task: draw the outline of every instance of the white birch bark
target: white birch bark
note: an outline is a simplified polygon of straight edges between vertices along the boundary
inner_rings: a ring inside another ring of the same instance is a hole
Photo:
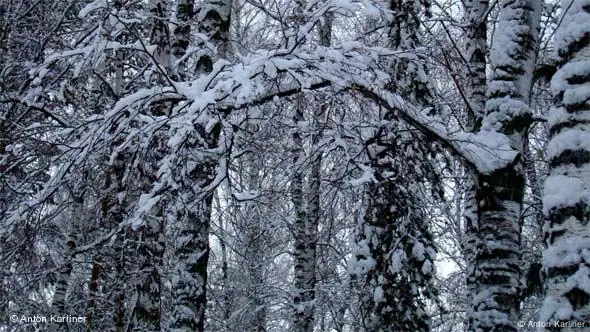
[[[465,58],[467,62],[467,82],[466,90],[468,98],[468,127],[472,130],[479,128],[485,114],[486,90],[487,86],[486,81],[486,67],[487,63],[486,59],[487,47],[487,15],[489,8],[489,0],[465,0],[464,3],[466,29],[465,50]]]
[[[468,280],[469,289],[472,293],[468,331],[517,331],[516,323],[520,306],[521,286],[521,266],[520,237],[522,204],[524,192],[525,174],[522,157],[526,140],[526,131],[531,122],[532,114],[528,105],[530,88],[536,57],[541,8],[539,1],[533,0],[506,0],[500,2],[499,22],[494,34],[494,44],[491,50],[491,61],[492,71],[487,93],[486,116],[482,123],[482,132],[495,131],[505,134],[509,138],[511,148],[519,152],[519,157],[512,164],[488,174],[476,174],[476,196],[478,207],[477,239],[475,251]]]
[[[66,315],[65,308],[65,303],[71,275],[73,268],[73,261],[75,257],[75,250],[77,246],[79,237],[79,224],[82,219],[84,211],[84,199],[81,197],[73,197],[73,210],[70,216],[70,229],[65,245],[64,260],[60,268],[57,282],[51,305],[51,313],[58,316]],[[56,330],[59,328],[59,324],[52,324],[51,329]]]
[[[294,289],[293,308],[294,312],[293,323],[293,332],[309,332],[313,331],[313,302],[315,290],[315,265],[314,248],[310,248],[309,234],[308,233],[309,222],[305,206],[304,184],[305,174],[303,170],[302,164],[305,159],[305,153],[303,147],[304,142],[300,129],[304,124],[303,98],[301,95],[298,101],[293,119],[294,125],[294,131],[292,135],[293,145],[293,173],[291,179],[291,199],[294,210],[294,221],[293,225],[294,243],[294,258],[295,262],[294,271]]]
[[[309,179],[308,195],[304,195],[304,175],[301,169],[301,161],[305,159],[301,134],[297,131],[302,127],[297,124],[304,122],[302,107],[305,105],[300,105],[295,116],[296,130],[293,136],[295,159],[295,164],[298,169],[293,176],[292,199],[294,205],[296,217],[294,226],[295,242],[295,277],[294,284],[296,293],[293,301],[294,309],[294,332],[313,332],[316,295],[316,272],[318,229],[321,212],[320,206],[322,151],[318,147],[322,134],[322,122],[327,110],[328,104],[321,104],[314,112],[313,119],[314,127],[311,142],[314,155],[311,164]],[[331,43],[332,25],[333,17],[331,13],[324,16],[324,22],[320,25],[318,31],[321,46],[328,47]]]
[[[489,0],[465,0],[464,5],[465,15],[464,20],[467,25],[465,33],[465,58],[467,62],[467,71],[466,90],[468,103],[467,108],[468,121],[467,126],[470,131],[474,132],[479,130],[482,120],[485,115],[485,109],[487,82],[486,78],[487,30],[487,19],[486,14],[489,9]],[[464,229],[465,237],[462,243],[464,257],[467,264],[467,297],[469,302],[476,292],[475,287],[475,251],[478,246],[478,209],[476,197],[476,175],[473,170],[467,170],[468,182],[464,189]]]
[[[551,138],[547,148],[550,165],[550,172],[544,187],[544,212],[546,216],[545,233],[545,240],[548,247],[543,254],[543,265],[546,276],[545,288],[546,294],[539,320],[543,322],[551,322],[552,326],[545,330],[574,331],[588,330],[590,326],[590,182],[590,116],[588,105],[590,96],[590,0],[564,0],[562,4],[562,12],[561,25],[555,34],[555,44],[559,58],[559,68],[551,82],[551,87],[555,100],[555,106],[550,110],[549,123]],[[558,321],[570,323],[570,325],[554,326]]]

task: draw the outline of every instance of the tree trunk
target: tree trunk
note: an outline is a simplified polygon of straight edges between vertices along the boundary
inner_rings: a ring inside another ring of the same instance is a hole
[[[516,325],[520,304],[522,287],[520,242],[521,238],[521,218],[525,181],[525,173],[522,157],[526,140],[526,131],[531,122],[532,114],[528,105],[530,89],[538,44],[538,30],[540,21],[541,5],[538,0],[503,0],[501,4],[498,27],[495,31],[494,39],[495,43],[491,50],[491,60],[492,72],[487,94],[486,114],[481,127],[482,131],[497,131],[509,136],[511,148],[520,152],[520,156],[510,165],[502,169],[497,169],[489,174],[476,174],[476,200],[478,204],[477,238],[474,258],[471,262],[468,289],[472,292],[471,305],[469,316],[469,331],[517,331]]]
[[[518,315],[520,303],[521,279],[520,230],[520,219],[524,187],[524,173],[508,168],[496,172],[490,175],[479,175],[476,187],[478,206],[477,246],[474,251],[474,261],[469,262],[472,274],[468,278],[468,288],[471,293],[471,303],[472,307],[469,313],[469,331],[517,331],[515,325]]]
[[[231,287],[229,276],[229,260],[226,242],[228,238],[227,234],[228,232],[225,226],[223,213],[218,213],[219,234],[219,238],[221,253],[222,267],[221,265],[222,274],[221,278],[222,292],[221,306],[223,323],[223,328],[229,331],[229,321],[231,314],[232,307],[231,306]],[[216,209],[220,210],[222,207],[219,197],[219,195],[215,195],[214,198]]]
[[[126,272],[130,268],[127,264],[130,260],[125,251],[126,247],[125,240],[127,234],[123,231],[119,231],[110,246],[100,247],[94,254],[90,280],[88,285],[89,289],[89,298],[87,306],[88,331],[98,330],[98,318],[112,316],[112,330],[122,332],[125,327],[125,292]],[[130,158],[122,153],[118,153],[111,162],[107,159],[108,168],[104,175],[104,183],[102,195],[100,200],[101,218],[100,226],[107,232],[117,228],[125,221],[126,194],[132,189],[124,187],[123,179],[125,171],[125,162]],[[100,302],[95,301],[99,294],[99,284],[103,285],[102,290],[104,298],[115,304],[116,308],[112,313],[104,314],[101,310]],[[108,152],[113,153],[113,147]]]
[[[163,259],[165,244],[164,230],[166,203],[162,197],[147,213],[142,216],[142,223],[134,235],[137,246],[137,260],[139,264],[139,276],[135,277],[134,288],[135,286],[134,305],[128,330],[133,331],[159,331],[161,327],[161,294],[162,280],[161,269],[163,265]],[[150,0],[148,4],[150,19],[151,32],[150,43],[156,46],[153,54],[154,64],[158,69],[155,73],[155,80],[160,83],[165,81],[163,74],[170,71],[170,56],[169,33],[167,23],[167,4],[165,0]],[[150,152],[145,154],[145,159],[140,171],[142,188],[144,193],[148,193],[153,183],[157,181],[158,162],[166,152],[166,143],[160,135],[156,134],[151,143]],[[152,116],[161,116],[166,114],[169,105],[161,103],[153,103],[149,110]]]
[[[79,235],[79,224],[80,220],[83,220],[84,200],[82,197],[74,197],[73,212],[70,217],[70,222],[71,228],[67,239],[63,263],[59,270],[59,275],[54,295],[52,300],[51,309],[52,314],[60,316],[65,314],[65,301],[71,275],[73,268],[73,262],[75,254],[74,250],[76,248]],[[52,324],[53,329],[57,329],[60,324]]]
[[[133,309],[130,320],[130,325],[126,330],[131,331],[161,331],[161,298],[162,278],[161,271],[165,246],[164,229],[164,211],[165,201],[162,199],[143,215],[143,223],[134,234],[133,239],[136,244],[136,258],[138,265],[138,275],[134,277],[134,285],[135,291]],[[147,157],[152,160],[146,162],[142,167],[144,192],[148,191],[152,183],[158,180],[155,176],[157,170],[156,165],[157,156],[162,152],[162,146],[152,146],[154,153]]]
[[[550,162],[550,173],[545,183],[544,202],[544,211],[547,218],[545,226],[545,240],[548,246],[544,253],[543,264],[546,277],[545,287],[546,295],[539,320],[543,322],[568,322],[560,328],[547,328],[547,330],[572,331],[588,330],[590,323],[590,228],[590,114],[588,106],[590,95],[590,25],[590,0],[567,0],[562,2],[562,23],[556,34],[555,43],[559,57],[559,68],[552,79],[551,86],[555,99],[555,106],[550,110],[549,122],[551,139],[548,145],[548,155]]]
[[[466,91],[468,96],[468,127],[472,130],[478,130],[485,115],[486,89],[487,85],[486,75],[487,31],[487,14],[489,7],[489,0],[465,0],[464,4],[466,27],[465,57],[468,66],[467,71]]]
[[[94,314],[96,310],[95,306],[96,304],[96,299],[98,292],[98,284],[100,276],[101,265],[102,263],[95,257],[93,260],[90,279],[88,283],[88,299],[86,312],[87,322],[87,331],[92,332],[94,329]]]
[[[135,288],[135,301],[134,310],[131,319],[129,331],[160,331],[161,315],[161,291],[162,283],[161,268],[163,264],[162,260],[164,251],[164,225],[162,216],[163,212],[163,208],[153,208],[150,212],[150,216],[145,216],[144,224],[139,228],[138,233],[135,239],[137,243],[137,260],[139,263],[139,276],[136,277]]]
[[[117,306],[112,315],[113,331],[122,332],[125,327],[125,292],[126,272],[129,267],[126,263],[131,260],[125,255],[127,233],[119,230],[111,246],[101,248],[94,254],[92,274],[89,284],[89,295],[90,299],[88,307],[89,317],[89,330],[96,323],[95,308],[96,303],[93,298],[98,290],[98,283],[102,282],[106,298]],[[132,188],[126,188],[123,182],[126,166],[126,162],[131,158],[120,151],[111,161],[106,161],[108,168],[104,176],[105,180],[103,190],[103,196],[100,201],[102,213],[102,227],[108,231],[118,228],[125,219],[125,209],[128,199],[126,195]],[[114,151],[116,144],[108,150],[111,155]],[[121,85],[115,85],[115,90],[119,91]]]
[[[267,324],[267,305],[265,299],[265,288],[266,284],[265,271],[265,246],[268,243],[265,237],[266,233],[263,222],[264,216],[256,209],[256,202],[251,202],[244,203],[245,216],[250,216],[249,224],[246,230],[247,238],[245,255],[249,278],[252,289],[250,297],[253,303],[253,311],[246,331],[251,332],[265,332]],[[262,160],[253,154],[248,159],[248,164],[246,168],[249,175],[245,186],[242,187],[252,190],[257,190],[261,185],[259,177],[259,170],[263,169]],[[254,127],[252,131],[257,131]]]
[[[220,156],[213,152],[219,145],[221,127],[219,123],[208,129],[208,123],[200,123],[195,125],[193,133],[195,137],[188,138],[184,150],[186,161],[194,162],[195,168],[190,170],[181,184],[181,192],[178,236],[175,242],[175,258],[179,261],[172,282],[174,298],[170,328],[183,330],[204,331],[205,325],[207,270],[209,255],[209,243],[208,239],[212,208],[213,192],[203,192],[215,179]],[[195,69],[196,76],[210,73],[216,60],[226,56],[231,10],[231,0],[207,0],[201,3],[198,16],[203,19],[198,23],[198,33],[205,35],[217,50],[212,50],[203,43],[199,43],[200,50]],[[176,32],[176,42],[174,52],[177,57],[186,53],[190,21],[180,22]],[[179,1],[177,11],[177,19],[188,20],[193,16],[188,11],[192,5],[192,1]],[[189,77],[191,73],[181,72],[179,77]],[[194,143],[188,142],[194,139]]]
[[[328,104],[322,103],[314,112],[314,130],[311,141],[314,155],[312,159],[309,180],[309,192],[308,199],[304,199],[304,177],[301,163],[305,158],[303,147],[303,141],[300,131],[300,124],[304,121],[302,105],[299,105],[294,119],[296,127],[293,139],[295,157],[294,162],[297,169],[293,175],[292,196],[296,217],[294,226],[295,234],[295,277],[294,284],[296,292],[294,299],[294,331],[301,332],[313,332],[316,295],[317,236],[320,219],[321,170],[322,160],[322,152],[318,147],[322,134],[322,120],[327,110]],[[327,14],[324,21],[319,27],[318,31],[321,46],[329,47],[331,43],[332,23],[332,14]]]
[[[526,145],[524,155],[527,180],[531,189],[533,214],[533,218],[535,225],[539,231],[539,238],[542,238],[542,230],[545,222],[545,218],[542,209],[543,204],[542,201],[543,192],[542,187],[542,181],[535,164],[536,162],[535,158],[528,144]]]
[[[293,225],[294,241],[294,258],[295,262],[294,271],[294,288],[295,294],[293,300],[294,315],[293,324],[293,332],[312,332],[314,317],[313,313],[315,294],[315,241],[313,244],[310,235],[316,235],[309,233],[310,222],[305,207],[303,159],[305,161],[305,156],[303,148],[303,138],[300,131],[304,122],[303,103],[303,98],[301,95],[294,114],[293,153],[294,158],[293,165],[294,169],[291,182],[291,198],[295,213],[295,219]]]
[[[126,232],[121,231],[116,234],[111,246],[103,246],[93,253],[91,275],[88,284],[89,293],[86,311],[88,331],[98,331],[102,326],[98,324],[101,318],[106,321],[110,331],[122,332],[125,327],[125,272],[128,268],[124,262],[128,261],[124,253]],[[100,228],[107,232],[118,228],[125,220],[125,209],[128,199],[127,195],[133,188],[126,187],[123,181],[126,169],[126,165],[131,159],[128,153],[116,150],[122,141],[113,142],[107,147],[104,162],[107,166],[104,175],[104,181],[100,201]],[[124,91],[124,66],[127,61],[124,51],[115,51],[112,71],[114,72],[112,86],[114,102],[118,101]],[[109,313],[102,312],[101,301],[96,300],[102,296],[106,302],[114,303],[116,309]],[[113,1],[113,8],[119,12],[123,7],[121,0]],[[124,43],[129,36],[122,34],[115,39],[119,42]],[[118,124],[113,124],[108,134],[115,134]],[[111,32],[114,28],[110,21],[106,29]],[[106,320],[107,316],[111,321]]]
[[[485,109],[487,82],[486,74],[487,34],[487,14],[489,7],[489,0],[465,0],[464,4],[466,29],[465,55],[467,63],[467,71],[466,90],[468,102],[467,109],[467,124],[468,130],[475,132],[479,130],[485,113]],[[477,293],[476,286],[476,249],[479,245],[477,233],[478,211],[476,186],[477,176],[472,169],[467,172],[469,176],[464,191],[464,228],[465,236],[462,245],[464,258],[467,263],[466,279],[467,287],[467,300],[471,303],[473,295]],[[472,315],[468,313],[468,317]]]
[[[174,294],[174,303],[170,327],[174,329],[196,331],[204,331],[205,321],[207,270],[209,255],[209,245],[208,240],[212,201],[212,196],[210,195],[196,204],[193,211],[185,212],[187,214],[181,218],[181,228],[175,242],[175,257],[179,262],[173,277],[172,285]],[[204,168],[206,173],[212,170]]]

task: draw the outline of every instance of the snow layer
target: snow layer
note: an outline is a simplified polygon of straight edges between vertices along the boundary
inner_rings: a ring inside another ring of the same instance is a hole
[[[563,152],[567,150],[575,151],[579,150],[583,150],[590,151],[590,132],[580,129],[576,129],[574,128],[565,130],[559,133],[552,138],[547,147],[547,152],[549,159],[554,158],[558,156]]]
[[[554,208],[572,206],[580,202],[590,202],[590,189],[587,183],[584,183],[580,178],[566,175],[550,175],[545,182],[543,204],[544,213],[547,215]]]
[[[590,98],[590,86],[588,83],[582,84],[571,84],[568,80],[575,76],[581,76],[590,75],[590,59],[584,60],[566,63],[556,72],[551,81],[551,90],[554,95],[558,95],[560,93],[564,93],[563,101],[564,105],[569,105],[578,104],[584,102]]]
[[[479,172],[483,174],[489,174],[508,165],[518,156],[519,152],[511,148],[509,139],[506,135],[493,131],[482,131],[475,134],[460,134],[456,135],[456,141],[461,150],[470,161],[474,163]]]
[[[588,14],[584,8],[590,6],[590,0],[564,0],[562,3],[562,9],[564,10],[564,14],[561,20],[561,25],[557,30],[555,36],[555,44],[557,49],[560,53],[567,50],[570,44],[577,42],[585,36],[590,30],[590,20],[588,20]]]
[[[81,18],[85,18],[90,13],[98,9],[103,8],[107,8],[107,1],[105,0],[96,0],[88,4],[79,11],[78,17]]]

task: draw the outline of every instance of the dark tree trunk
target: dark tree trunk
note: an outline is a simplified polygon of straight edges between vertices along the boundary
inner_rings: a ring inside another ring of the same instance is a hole
[[[195,162],[195,166],[181,183],[181,198],[178,203],[178,236],[174,244],[175,258],[179,261],[175,271],[172,284],[174,299],[170,328],[184,330],[205,331],[205,319],[207,275],[207,269],[209,257],[209,231],[212,209],[213,191],[208,187],[215,181],[219,159],[224,157],[212,152],[218,147],[221,134],[221,124],[217,124],[208,131],[206,122],[195,125],[192,137],[187,137],[183,150],[183,160]],[[217,50],[212,50],[203,43],[196,45],[201,48],[196,64],[194,75],[205,75],[211,72],[215,61],[226,56],[231,10],[231,0],[206,0],[201,3],[196,16],[203,19],[197,23],[199,33],[207,37]],[[178,26],[175,31],[176,39],[173,50],[176,56],[184,55],[189,42],[191,20],[193,16],[189,9],[193,6],[192,0],[178,2],[177,12]],[[193,73],[183,71],[179,73],[179,77],[194,77]]]

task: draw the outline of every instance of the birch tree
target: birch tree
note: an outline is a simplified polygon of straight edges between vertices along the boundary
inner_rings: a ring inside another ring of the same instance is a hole
[[[161,329],[162,310],[161,302],[163,278],[162,273],[163,259],[165,242],[164,235],[166,200],[161,200],[149,209],[142,217],[142,221],[136,233],[137,249],[139,265],[139,274],[134,282],[135,291],[129,329],[133,331],[156,331]],[[152,79],[156,84],[164,82],[164,76],[171,69],[169,30],[166,22],[168,18],[167,7],[167,2],[162,0],[152,0],[148,3],[150,30],[150,43],[156,47],[152,56],[154,62],[155,72]],[[140,170],[141,176],[138,180],[144,192],[149,192],[151,185],[157,178],[157,162],[165,152],[164,140],[158,134],[153,140],[152,150],[145,153],[145,160]],[[151,116],[161,116],[166,114],[166,104],[156,103],[147,110]]]
[[[318,146],[322,137],[322,120],[326,115],[328,103],[320,101],[318,106],[313,101],[311,106],[317,108],[312,111],[313,132],[311,136],[312,159],[309,173],[307,191],[305,184],[304,160],[308,158],[304,151],[304,141],[301,131],[305,126],[304,110],[305,106],[303,96],[298,100],[294,117],[295,130],[293,137],[294,171],[292,189],[292,200],[295,212],[295,220],[293,225],[295,238],[294,249],[295,264],[294,269],[294,287],[296,293],[293,300],[294,312],[294,326],[293,331],[302,332],[312,332],[314,325],[314,317],[316,297],[316,275],[318,231],[321,213],[320,207],[321,185],[322,151]],[[327,14],[319,25],[318,32],[321,47],[329,47],[331,42],[332,26],[332,14]]]
[[[489,6],[489,1],[476,1],[470,0],[464,2],[465,20],[467,24],[465,48],[465,57],[467,61],[467,73],[466,87],[467,97],[468,129],[475,133],[481,126],[481,122],[485,114],[485,96],[487,84],[486,70],[487,38],[487,26]],[[463,253],[468,264],[467,273],[468,300],[473,301],[472,297],[476,292],[475,287],[476,283],[475,278],[476,271],[474,263],[476,259],[477,237],[478,209],[475,176],[469,168],[465,171],[469,174],[468,178],[470,183],[465,189],[464,226],[466,239],[462,245]]]
[[[499,22],[494,35],[494,44],[490,52],[492,72],[487,92],[486,115],[482,122],[482,131],[495,131],[507,135],[510,147],[519,155],[512,164],[494,169],[487,173],[477,172],[474,179],[477,205],[476,241],[474,255],[467,264],[471,264],[468,281],[472,294],[469,327],[469,331],[488,330],[516,331],[516,322],[520,305],[521,279],[520,249],[521,211],[524,192],[525,175],[522,160],[526,138],[526,131],[531,122],[532,115],[528,103],[536,57],[541,6],[538,1],[501,1],[500,6]]]
[[[428,317],[437,303],[434,262],[437,258],[431,224],[440,225],[438,199],[446,194],[439,170],[445,157],[453,156],[471,175],[465,212],[468,236],[464,242],[471,302],[468,322],[470,331],[515,331],[522,290],[521,220],[525,181],[526,136],[533,118],[528,104],[535,58],[540,1],[466,1],[467,67],[456,68],[467,73],[468,126],[462,127],[456,104],[439,95],[439,86],[452,82],[429,82],[440,53],[422,48],[422,33],[431,30],[445,11],[459,2],[395,0],[387,3],[364,0],[306,1],[292,14],[293,6],[264,0],[239,5],[244,14],[233,27],[255,26],[257,30],[230,39],[231,1],[176,1],[131,2],[98,0],[78,2],[37,2],[49,14],[35,33],[24,33],[23,19],[1,1],[0,41],[8,39],[13,51],[1,44],[0,139],[1,258],[8,313],[50,312],[53,299],[56,308],[90,313],[88,329],[100,330],[257,331],[314,330],[423,331],[437,328]],[[584,211],[584,153],[583,134],[584,62],[586,1],[571,1],[557,38],[562,63],[553,83],[557,104],[550,121],[554,142],[549,148],[553,172],[546,190],[548,292],[543,319],[584,319],[587,309],[582,244],[566,247],[564,238],[570,234],[583,240]],[[55,230],[74,224],[68,189],[84,187],[84,216],[74,249],[67,251],[67,232]],[[488,15],[499,12],[488,64],[485,59]],[[363,286],[353,290],[344,264],[351,255],[358,261],[349,265]],[[578,185],[574,199],[563,200],[563,181]],[[23,41],[31,39],[45,46],[28,49]],[[245,164],[251,175],[236,175],[239,164]],[[259,186],[264,196],[243,193]],[[575,130],[577,139],[560,137]],[[450,186],[455,189],[465,184],[459,180]],[[29,288],[19,296],[15,290]]]
[[[551,137],[547,150],[550,166],[550,172],[544,187],[543,207],[546,218],[544,238],[548,246],[543,255],[543,265],[546,277],[545,288],[546,294],[539,321],[551,323],[545,330],[574,331],[584,324],[587,328],[590,315],[590,277],[589,262],[587,257],[590,233],[588,227],[589,215],[590,177],[588,170],[590,147],[588,116],[588,84],[590,69],[589,55],[590,51],[589,39],[590,27],[587,22],[590,17],[590,2],[583,0],[571,1],[562,1],[560,25],[555,35],[555,46],[558,57],[558,69],[551,81],[551,88],[555,103],[549,114],[549,126]],[[559,322],[571,324],[559,326]]]
[[[194,124],[193,132],[183,137],[185,144],[180,162],[184,165],[181,174],[178,210],[179,222],[178,237],[174,244],[176,258],[178,263],[173,280],[174,305],[170,327],[176,329],[204,330],[206,301],[207,267],[209,256],[209,227],[211,219],[212,202],[217,176],[221,175],[219,158],[225,158],[218,148],[222,127],[218,117],[223,116],[219,113],[213,113]],[[185,73],[178,76],[185,77],[197,77],[212,73],[214,62],[227,56],[227,46],[230,23],[231,1],[203,1],[197,12],[197,31],[207,38],[212,47],[208,46],[204,41],[198,43],[198,50],[193,74]],[[188,44],[193,5],[192,1],[180,1],[177,8],[177,19],[182,20],[175,32],[176,40],[174,51],[176,56],[184,55]]]
[[[293,159],[294,173],[292,179],[291,192],[294,214],[293,230],[294,234],[294,258],[295,262],[294,269],[294,286],[296,294],[293,301],[294,307],[294,331],[301,332],[308,332],[313,330],[313,303],[315,292],[315,243],[313,243],[317,231],[311,223],[306,212],[306,205],[304,189],[305,179],[305,174],[302,166],[305,159],[304,146],[303,138],[299,128],[303,128],[305,122],[304,115],[304,106],[301,99],[296,107],[293,119],[295,129],[293,135],[293,149],[294,161]]]

